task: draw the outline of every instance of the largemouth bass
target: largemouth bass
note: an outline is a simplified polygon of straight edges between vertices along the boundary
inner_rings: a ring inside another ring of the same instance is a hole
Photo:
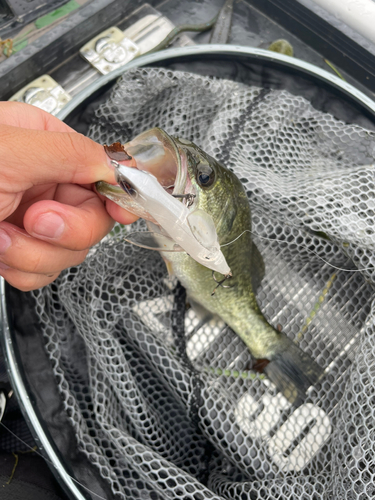
[[[323,376],[323,369],[284,334],[268,323],[258,306],[255,293],[264,273],[263,260],[251,237],[251,210],[244,188],[236,175],[192,143],[183,139],[169,136],[159,129],[152,129],[124,145],[124,149],[132,158],[119,163],[151,172],[170,195],[179,197],[181,203],[186,203],[184,196],[189,198],[188,211],[208,214],[213,221],[220,247],[232,274],[231,279],[208,268],[183,251],[164,251],[160,244],[158,249],[166,262],[169,272],[174,274],[186,289],[189,298],[211,313],[219,316],[243,341],[256,361],[254,366],[265,373],[268,377],[292,404],[299,405],[305,398],[306,390]],[[126,181],[124,189],[101,183],[96,184],[98,191],[134,213],[151,221],[151,229],[162,237],[168,237],[167,231],[156,224],[152,214],[146,214],[141,200],[133,200],[137,187]],[[171,151],[177,151],[180,159],[172,170]],[[164,151],[155,149],[155,143],[161,144]],[[155,140],[156,136],[162,137],[163,141]]]

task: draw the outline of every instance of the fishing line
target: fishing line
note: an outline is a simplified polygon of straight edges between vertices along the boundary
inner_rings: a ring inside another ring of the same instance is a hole
[[[339,267],[327,261],[316,252],[306,246],[302,245],[308,252],[312,253],[326,264],[331,267],[339,271],[350,272],[358,272],[363,271],[374,270],[374,266],[366,267],[365,268],[347,269]],[[230,242],[219,246],[222,247],[221,248],[232,244],[236,241],[243,236],[244,233],[248,232],[257,238],[258,238],[274,242],[275,241],[286,243],[285,241],[277,238],[271,238],[259,235],[254,233],[250,230],[244,230],[240,235]]]
[[[100,500],[108,500],[108,499],[98,494],[91,490],[83,484],[73,477],[68,474],[64,468],[57,466],[52,461],[48,459],[42,454],[34,448],[24,441],[11,430],[0,420],[0,425],[3,427],[13,436],[26,447],[31,451],[35,453],[48,463],[53,466],[56,470],[61,470],[73,481],[88,492],[96,497]]]

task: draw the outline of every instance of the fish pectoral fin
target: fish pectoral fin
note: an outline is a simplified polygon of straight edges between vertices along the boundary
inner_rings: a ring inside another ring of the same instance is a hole
[[[154,232],[134,232],[127,235],[124,239],[130,243],[139,247],[148,249],[153,250],[169,252],[184,252],[184,250],[172,239],[162,234]]]
[[[175,276],[173,268],[173,265],[171,261],[170,261],[163,255],[162,257],[166,266],[169,277],[172,278]]]
[[[265,267],[263,259],[259,251],[254,242],[252,242],[251,255],[251,282],[254,294],[256,294],[258,288],[264,276],[265,272]]]

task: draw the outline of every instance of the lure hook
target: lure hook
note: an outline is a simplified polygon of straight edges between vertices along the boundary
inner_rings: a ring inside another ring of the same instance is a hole
[[[227,289],[230,288],[231,288],[235,285],[224,285],[223,283],[227,280],[232,278],[232,274],[227,274],[222,280],[218,281],[215,275],[215,271],[212,271],[212,276],[213,280],[217,283],[217,286],[216,286],[211,294],[212,297],[220,286]]]
[[[189,208],[193,203],[196,196],[197,195],[190,193],[188,193],[186,194],[178,195],[180,194],[171,195],[176,198],[180,198],[185,199],[187,204],[187,208]]]

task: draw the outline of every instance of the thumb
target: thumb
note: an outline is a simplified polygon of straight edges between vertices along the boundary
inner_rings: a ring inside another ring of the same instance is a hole
[[[63,183],[90,184],[102,179],[114,183],[114,175],[103,147],[90,139],[76,132],[62,132],[26,129],[7,125],[0,125],[0,190],[9,193],[20,193],[38,184]]]

